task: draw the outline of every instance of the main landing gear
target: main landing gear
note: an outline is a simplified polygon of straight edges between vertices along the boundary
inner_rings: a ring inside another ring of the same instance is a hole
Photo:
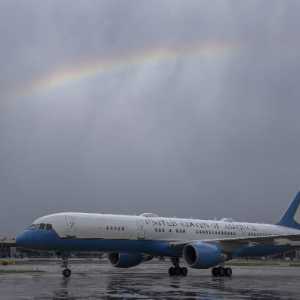
[[[232,275],[232,269],[229,267],[223,268],[225,267],[220,266],[218,267],[216,267],[212,268],[212,276],[215,277],[231,277]]]
[[[62,268],[64,268],[62,272],[62,274],[64,277],[65,278],[69,278],[71,275],[71,271],[68,267],[68,256],[62,256]]]
[[[171,276],[187,276],[188,270],[186,267],[180,267],[179,264],[179,258],[172,258],[171,260],[174,266],[175,267],[170,267],[168,271],[170,277]]]

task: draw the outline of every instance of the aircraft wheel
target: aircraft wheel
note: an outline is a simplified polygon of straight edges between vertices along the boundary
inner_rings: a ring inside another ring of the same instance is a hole
[[[225,269],[223,267],[219,267],[218,270],[219,275],[220,277],[224,277],[225,275]]]
[[[212,269],[212,273],[213,277],[217,277],[220,276],[219,269],[220,268],[215,267],[213,268]]]
[[[226,278],[227,277],[231,277],[232,275],[232,269],[228,267],[229,268],[225,268],[224,270]]]
[[[171,276],[185,276],[183,277],[187,276],[188,273],[188,269],[185,267],[170,267],[168,271],[170,277]]]
[[[71,270],[67,268],[62,271],[62,274],[65,278],[69,278],[71,275]]]
[[[175,268],[174,267],[170,267],[168,271],[169,275],[170,276],[174,276],[175,274]]]
[[[181,268],[179,267],[175,267],[175,274],[176,276],[180,276],[181,274]]]
[[[188,273],[188,269],[185,267],[183,267],[179,270],[181,271],[181,275],[185,277],[186,277]]]

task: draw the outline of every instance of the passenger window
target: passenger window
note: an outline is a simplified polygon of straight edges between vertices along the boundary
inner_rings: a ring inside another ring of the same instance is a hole
[[[45,228],[45,224],[43,223],[41,223],[39,227],[40,230],[44,230]]]

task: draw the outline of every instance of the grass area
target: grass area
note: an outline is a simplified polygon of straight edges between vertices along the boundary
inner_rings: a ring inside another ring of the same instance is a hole
[[[231,261],[227,263],[226,264],[226,265],[235,266],[278,266],[282,265],[281,263],[274,261],[259,261],[253,260],[255,261]]]
[[[3,267],[1,268],[0,269],[0,275],[3,274],[17,274],[34,273],[44,273],[45,271],[29,269],[25,269],[19,268],[16,266],[16,261],[12,259],[1,259],[0,262],[0,267]]]
[[[16,263],[15,260],[9,259],[4,259],[0,260],[0,267],[2,265],[3,266],[10,265],[14,265]]]
[[[21,274],[32,273],[30,274],[35,273],[43,273],[46,271],[36,270],[22,270],[10,269],[4,270],[6,269],[0,269],[0,275],[3,274]]]
[[[288,261],[264,260],[233,260],[228,262],[227,261],[226,265],[231,266],[247,266],[249,267],[254,266],[252,267],[258,266],[262,266],[260,267],[266,266],[270,266],[289,267],[300,267],[300,262],[298,261]]]

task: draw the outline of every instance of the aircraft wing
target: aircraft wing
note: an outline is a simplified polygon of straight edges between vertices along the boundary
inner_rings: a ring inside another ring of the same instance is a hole
[[[263,245],[286,246],[296,247],[300,247],[300,234],[294,234],[290,235],[274,235],[270,236],[252,237],[238,238],[229,240],[225,239],[221,240],[218,241],[222,248],[227,252],[232,252],[236,249],[242,246],[247,246],[251,247],[252,246]]]
[[[198,240],[171,242],[170,243],[171,246],[177,248],[182,248],[186,245],[191,243],[198,242],[210,243],[219,244],[225,252],[232,252],[236,249],[242,246],[247,246],[268,245],[285,246],[300,247],[300,234],[291,234],[287,235],[272,235],[256,237],[238,237],[232,238],[206,239]]]

